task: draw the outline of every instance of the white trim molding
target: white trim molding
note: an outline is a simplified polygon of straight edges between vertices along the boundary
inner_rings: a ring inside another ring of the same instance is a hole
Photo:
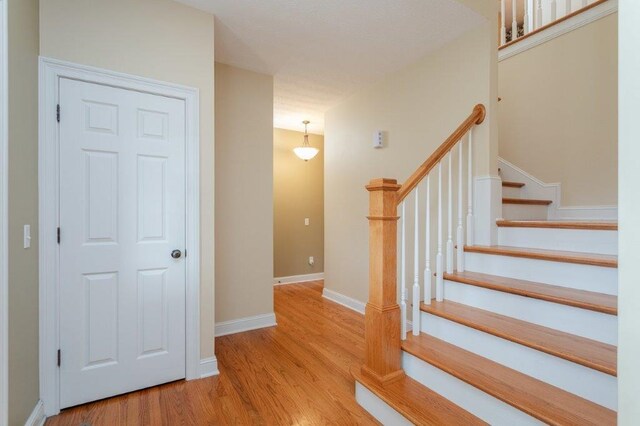
[[[366,303],[360,301],[332,290],[325,288],[324,287],[322,296],[327,299],[333,302],[337,303],[361,314],[364,315]]]
[[[301,275],[282,277],[278,277],[274,278],[274,285],[281,285],[297,283],[309,282],[313,281],[324,280],[324,273],[315,273],[311,274]]]
[[[44,410],[44,406],[43,401],[39,400],[33,410],[29,417],[25,422],[25,426],[41,426],[45,424],[46,418]]]
[[[265,314],[216,323],[215,326],[215,336],[217,337],[249,331],[263,328],[272,327],[277,325],[275,313],[268,313],[270,314]]]
[[[214,355],[213,357],[205,358],[206,359],[201,359],[200,364],[199,371],[199,375],[200,379],[218,375],[219,375],[218,364],[217,359]]]
[[[525,185],[521,190],[521,198],[532,198],[553,200],[549,207],[548,214],[548,220],[618,220],[618,206],[606,205],[580,206],[561,206],[561,183],[545,183],[513,164],[499,156],[498,161],[504,180],[507,180],[525,183]]]
[[[6,426],[8,422],[8,301],[8,42],[7,0],[0,0],[0,426]]]
[[[610,0],[603,3],[547,28],[507,47],[498,51],[498,60],[501,61],[549,41],[553,39],[587,25],[600,19],[610,15],[618,11],[618,0]]]
[[[39,207],[40,241],[39,263],[40,267],[39,299],[40,303],[40,392],[46,416],[59,414],[59,373],[56,354],[59,347],[59,307],[58,303],[59,287],[59,248],[57,244],[56,231],[59,222],[58,211],[59,190],[58,171],[58,151],[59,139],[55,108],[58,103],[60,78],[68,78],[184,100],[186,107],[186,222],[186,249],[189,254],[186,258],[186,380],[200,379],[200,285],[199,178],[199,93],[197,89],[126,74],[40,57],[39,94]]]

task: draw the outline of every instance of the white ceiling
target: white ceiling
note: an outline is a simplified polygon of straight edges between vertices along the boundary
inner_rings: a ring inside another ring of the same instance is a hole
[[[387,74],[405,67],[480,23],[483,18],[454,0],[178,0],[216,15],[215,39],[216,61],[274,76],[274,127],[302,130],[304,118],[310,120],[309,130],[313,133],[324,133],[324,112],[364,86],[374,83]]]

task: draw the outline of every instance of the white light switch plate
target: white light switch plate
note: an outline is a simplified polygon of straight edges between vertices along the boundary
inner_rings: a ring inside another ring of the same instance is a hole
[[[305,224],[305,226],[309,226],[310,224],[310,220],[309,218],[305,218],[304,222]]]

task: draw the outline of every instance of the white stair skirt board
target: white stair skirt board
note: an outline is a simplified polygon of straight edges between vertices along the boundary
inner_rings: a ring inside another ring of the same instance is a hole
[[[537,299],[484,288],[451,281],[445,281],[445,292],[447,300],[452,301],[514,318],[613,345],[617,345],[617,316],[602,313]]]
[[[505,246],[558,250],[617,255],[618,249],[618,231],[598,230],[563,229],[539,228],[499,227],[498,234],[498,244]]]
[[[29,417],[25,422],[25,426],[41,426],[45,424],[46,418],[44,411],[44,406],[43,401],[39,400],[33,410]]]
[[[201,360],[199,370],[201,380],[203,378],[219,375],[218,364],[216,357],[210,357]]]
[[[504,204],[503,203],[502,216],[504,219],[517,220],[547,220],[549,215],[549,206],[539,205]]]
[[[298,283],[314,281],[323,280],[324,278],[324,272],[320,273],[317,273],[301,275],[282,277],[277,277],[273,279],[275,285],[280,285]]]
[[[366,303],[360,301],[326,288],[323,288],[323,297],[329,300],[342,305],[357,312],[361,314],[365,314],[365,309]]]
[[[511,181],[525,183],[524,187],[520,189],[520,193],[517,198],[545,199],[554,201],[548,208],[548,220],[617,220],[617,206],[603,206],[599,205],[589,206],[561,206],[561,183],[545,183],[506,160],[500,157],[498,161],[501,172],[502,181]],[[505,214],[503,217],[510,219],[518,219],[514,217],[510,217]],[[610,0],[608,3],[616,0]]]
[[[612,268],[597,266],[548,261],[478,253],[467,253],[465,255],[465,268],[469,271],[526,280],[613,295],[617,295],[617,268]]]
[[[500,50],[498,54],[499,61],[506,59],[565,34],[614,13],[618,11],[618,0],[610,0],[566,20],[556,24],[515,44]]]
[[[355,397],[357,402],[361,406],[382,424],[390,426],[410,426],[412,423],[363,385],[356,381],[355,384]]]
[[[531,425],[543,425],[544,423],[486,393],[463,381],[408,353],[403,351],[402,356],[403,369],[407,375],[432,390],[479,418],[494,426]]]
[[[617,381],[616,377],[595,370],[489,334],[440,317],[422,312],[422,331],[428,334],[530,376],[570,392],[613,410],[617,410]]]
[[[276,320],[275,313],[268,313],[270,314],[265,314],[217,323],[215,325],[215,336],[218,337],[252,330],[275,326],[277,325]]]

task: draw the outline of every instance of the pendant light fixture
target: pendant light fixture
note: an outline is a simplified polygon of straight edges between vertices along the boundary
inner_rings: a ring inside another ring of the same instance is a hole
[[[296,156],[305,161],[312,159],[319,153],[319,149],[311,146],[309,142],[309,136],[307,131],[307,127],[310,121],[306,120],[302,122],[304,123],[305,129],[304,138],[302,146],[297,147],[293,150]]]

